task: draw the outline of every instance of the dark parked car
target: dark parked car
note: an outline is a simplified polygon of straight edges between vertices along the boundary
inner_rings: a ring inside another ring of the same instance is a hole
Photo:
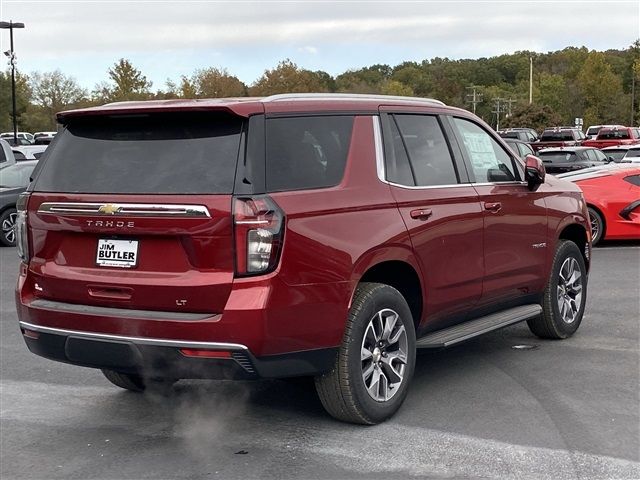
[[[520,158],[524,159],[528,155],[535,155],[535,153],[531,147],[528,143],[510,138],[503,137],[505,142]]]
[[[586,147],[567,147],[565,148],[553,148],[541,150],[537,154],[542,160],[548,173],[560,173],[592,167],[606,165],[609,161],[605,154],[598,149]]]
[[[538,138],[537,134],[533,130],[529,129],[519,128],[515,128],[513,129],[509,129],[498,131],[498,133],[502,138],[519,140],[525,142],[535,142]]]
[[[28,184],[30,176],[38,161],[26,161],[0,167],[0,244],[4,246],[15,246],[15,233],[14,228],[17,215],[16,208],[17,199],[21,193],[25,191]]]
[[[570,128],[556,127],[545,129],[537,142],[532,143],[532,147],[536,152],[546,148],[565,147],[579,146],[586,137],[578,128]]]
[[[583,194],[576,185],[546,175],[542,162],[532,155],[521,161],[489,126],[470,113],[435,100],[382,96],[299,94],[264,98],[128,102],[60,113],[57,118],[64,127],[43,158],[31,186],[18,202],[18,252],[22,259],[15,297],[24,340],[31,352],[51,359],[99,369],[117,386],[136,391],[185,378],[255,378],[312,376],[325,410],[340,420],[365,424],[375,424],[391,416],[403,402],[413,374],[417,349],[439,349],[520,321],[527,321],[532,333],[544,338],[566,339],[578,329],[584,313],[590,252],[589,221]]]

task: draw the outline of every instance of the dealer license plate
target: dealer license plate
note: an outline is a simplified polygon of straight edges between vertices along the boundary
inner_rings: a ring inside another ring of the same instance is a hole
[[[138,248],[138,240],[133,240],[99,239],[96,258],[96,265],[108,267],[131,268],[136,266],[137,262]]]

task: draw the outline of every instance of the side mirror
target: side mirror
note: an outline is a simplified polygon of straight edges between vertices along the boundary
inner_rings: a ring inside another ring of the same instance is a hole
[[[607,159],[607,161],[608,163],[615,162],[615,160],[612,156],[608,156]]]
[[[527,155],[525,159],[525,179],[527,182],[529,190],[533,191],[537,189],[540,184],[544,183],[546,173],[544,165],[541,159],[532,155]]]

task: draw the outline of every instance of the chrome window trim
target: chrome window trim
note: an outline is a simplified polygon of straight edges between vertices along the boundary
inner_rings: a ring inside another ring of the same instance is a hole
[[[385,161],[383,145],[382,141],[381,124],[381,120],[379,116],[372,116],[373,123],[374,143],[376,158],[377,175],[380,180],[385,183],[390,183],[386,181],[386,176]]]
[[[230,350],[249,351],[248,347],[241,344],[217,342],[207,342],[183,340],[165,339],[125,336],[72,330],[49,327],[42,326],[20,321],[20,327],[25,329],[43,333],[67,336],[81,337],[86,339],[101,340],[124,341],[142,345],[159,346],[181,348],[201,348]]]
[[[379,116],[373,116],[373,126],[374,142],[376,157],[376,162],[377,174],[380,181],[391,186],[412,190],[425,190],[443,188],[454,188],[474,186],[484,186],[499,185],[503,186],[514,185],[527,185],[527,182],[523,181],[489,182],[472,182],[440,185],[420,186],[411,186],[399,184],[386,180],[386,171],[384,159],[384,151],[382,143],[381,124],[381,120]]]
[[[141,217],[190,217],[211,218],[210,212],[206,206],[202,205],[166,204],[111,203],[52,202],[43,202],[38,209],[38,213],[43,214],[78,215],[87,215]]]

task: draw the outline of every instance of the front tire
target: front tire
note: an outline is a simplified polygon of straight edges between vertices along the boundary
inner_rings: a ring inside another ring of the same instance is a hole
[[[335,418],[346,422],[371,425],[382,422],[393,415],[400,407],[406,396],[415,365],[416,352],[415,345],[415,329],[411,312],[405,299],[396,289],[384,284],[372,283],[362,283],[357,288],[348,317],[342,344],[337,355],[335,365],[331,371],[315,378],[316,389],[324,408]]]
[[[566,339],[576,332],[582,320],[586,301],[587,287],[587,273],[585,263],[579,248],[575,243],[565,240],[560,240],[557,247],[549,280],[543,296],[543,311],[540,316],[527,321],[530,330],[539,337],[550,339]]]
[[[588,212],[590,223],[591,232],[592,240],[592,245],[595,246],[604,238],[605,231],[606,226],[601,214],[595,209],[591,207],[588,207]]]

